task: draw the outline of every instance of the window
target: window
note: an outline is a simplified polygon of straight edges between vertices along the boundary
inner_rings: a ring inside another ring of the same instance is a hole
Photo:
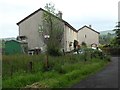
[[[25,36],[19,36],[18,35],[17,40],[22,40],[20,41],[25,40],[28,38]]]

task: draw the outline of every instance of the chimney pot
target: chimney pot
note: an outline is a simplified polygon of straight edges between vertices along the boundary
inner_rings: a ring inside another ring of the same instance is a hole
[[[58,17],[62,19],[62,12],[60,11],[58,11]]]
[[[89,25],[90,29],[92,26],[93,25]]]

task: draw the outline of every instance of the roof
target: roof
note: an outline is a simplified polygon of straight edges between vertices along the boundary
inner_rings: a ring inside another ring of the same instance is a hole
[[[84,26],[77,31],[79,31],[86,27],[86,28],[90,29],[95,32],[99,34],[100,34],[100,33],[90,27],[89,27],[85,25],[86,26]]]
[[[20,41],[16,40],[7,40],[5,43],[13,41],[13,42],[22,43]]]
[[[13,41],[13,42],[22,43],[28,43],[26,42],[25,42],[17,40],[7,40],[5,43]]]
[[[63,21],[65,25],[66,25],[74,31],[77,32],[77,30],[67,22],[64,20],[52,14],[41,8],[39,8],[39,9],[35,11],[23,19],[16,24],[18,25],[27,19],[40,11],[42,11],[46,12],[50,14],[56,18],[62,21],[62,23]]]
[[[66,25],[74,31],[77,32],[77,30],[67,22],[65,21],[63,21],[65,24]]]

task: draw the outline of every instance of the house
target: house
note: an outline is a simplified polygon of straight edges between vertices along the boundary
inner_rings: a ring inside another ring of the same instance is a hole
[[[41,8],[37,10],[23,19],[16,24],[19,26],[19,40],[24,40],[28,42],[28,46],[29,50],[31,49],[35,49],[36,47],[42,49],[40,50],[45,50],[46,45],[45,44],[42,36],[42,32],[39,31],[39,25],[43,25],[43,21],[42,16],[43,18],[43,13],[45,12],[49,13],[48,12]],[[67,22],[66,21],[62,19],[62,14],[60,11],[58,14],[59,17],[58,17],[54,15],[53,15],[60,23],[64,30],[64,34],[62,42],[62,45],[65,52],[68,51],[70,51],[74,49],[73,46],[74,40],[79,40],[79,42],[84,41],[82,37],[81,39],[81,34],[79,33],[83,33],[81,32],[85,30],[79,30],[79,31],[77,30]],[[92,34],[96,35],[95,37],[96,37],[98,36],[92,31],[94,30],[90,29],[91,34]],[[95,39],[99,39],[97,38],[93,38],[93,42],[94,40]],[[87,41],[90,41],[88,40],[85,42],[92,43]],[[89,32],[89,30],[87,31],[86,32],[86,33]],[[84,29],[83,27],[82,29]],[[83,34],[85,34],[84,32]],[[92,42],[92,38],[91,40]],[[97,43],[98,45],[98,42]]]
[[[37,10],[23,19],[24,20],[19,21],[17,24],[19,27],[19,35],[20,37],[18,38],[25,37],[27,38],[22,38],[23,41],[25,39],[28,43],[28,45],[29,49],[33,49],[37,47],[43,49],[44,51],[45,47],[45,44],[42,38],[42,35],[39,33],[38,28],[39,30],[39,25],[42,25],[43,24],[42,19],[43,13],[46,12],[48,12],[41,8]],[[67,22],[63,20],[61,15],[59,16],[62,18],[59,18],[55,16],[54,17],[58,19],[62,24],[64,29],[63,45],[64,50],[67,51],[71,50],[72,48],[73,50],[73,45],[72,43],[71,49],[70,49],[69,44],[74,42],[74,40],[77,40],[77,30],[73,27]]]
[[[88,47],[89,46],[90,48],[91,45],[96,44],[98,47],[99,43],[99,35],[100,33],[96,31],[93,29],[92,29],[91,25],[87,26],[86,25],[84,26],[78,30],[78,39],[77,39],[80,45],[81,43],[82,45],[82,42],[86,43]]]

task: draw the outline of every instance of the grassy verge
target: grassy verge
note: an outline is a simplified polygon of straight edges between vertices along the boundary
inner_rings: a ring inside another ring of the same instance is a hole
[[[3,88],[14,88],[18,87],[19,88],[24,87],[29,88],[27,87],[36,88],[54,88],[69,87],[90,75],[95,73],[102,69],[108,62],[105,57],[104,59],[96,58],[89,59],[85,62],[83,57],[80,55],[69,55],[57,57],[53,57],[49,56],[49,64],[50,68],[49,71],[45,71],[44,69],[45,55],[35,56],[28,56],[21,55],[17,56],[4,56],[3,59],[3,80],[2,84]],[[33,63],[33,65],[32,72],[28,72],[30,71],[27,69],[28,62],[29,62],[32,61]]]

